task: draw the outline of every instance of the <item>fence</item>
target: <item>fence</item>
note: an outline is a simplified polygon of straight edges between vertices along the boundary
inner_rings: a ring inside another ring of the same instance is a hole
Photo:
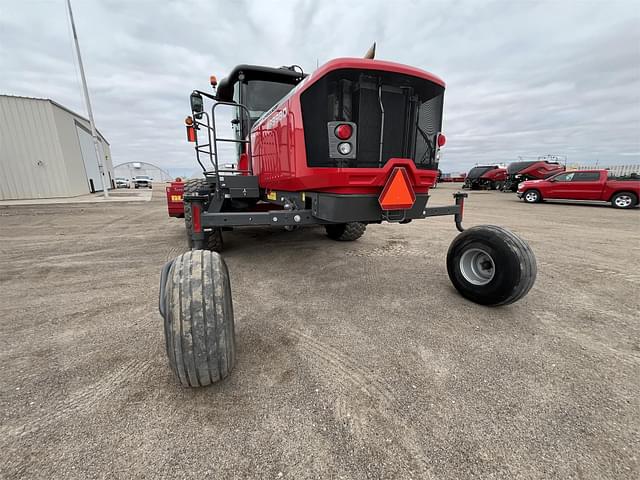
[[[633,173],[640,174],[640,164],[630,165],[617,165],[613,166],[601,165],[578,165],[575,164],[571,165],[567,165],[567,170],[578,170],[601,169],[605,169],[609,170],[611,176],[625,176],[629,175]]]

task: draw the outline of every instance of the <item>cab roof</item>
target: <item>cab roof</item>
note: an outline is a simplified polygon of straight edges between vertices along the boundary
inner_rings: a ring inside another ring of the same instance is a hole
[[[244,76],[243,81],[260,80],[295,85],[308,75],[301,71],[293,69],[296,66],[288,67],[284,66],[278,68],[243,64],[237,66],[224,78],[218,83],[217,90],[217,96],[219,100],[228,101],[232,101],[234,92],[234,84],[240,80],[240,75]]]

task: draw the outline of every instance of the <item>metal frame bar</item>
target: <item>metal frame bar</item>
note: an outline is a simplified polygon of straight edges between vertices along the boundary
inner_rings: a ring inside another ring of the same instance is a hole
[[[215,163],[216,185],[220,186],[220,174],[218,157],[217,152],[217,142],[222,141],[247,145],[248,164],[249,168],[247,172],[237,170],[233,170],[233,172],[246,173],[253,174],[251,143],[249,139],[227,139],[225,138],[218,140],[216,131],[215,114],[215,109],[221,105],[229,106],[234,108],[238,108],[242,111],[243,115],[246,114],[247,124],[248,126],[250,123],[250,113],[247,107],[242,104],[234,102],[216,101],[211,108],[211,130],[213,137],[213,146],[216,153]],[[222,194],[220,188],[216,187],[216,194],[220,199]],[[242,128],[239,133],[242,137]]]
[[[202,228],[210,228],[244,226],[289,226],[302,225],[333,224],[333,222],[320,219],[314,216],[312,209],[301,209],[297,210],[274,210],[263,212],[228,212],[210,213],[202,210],[201,217]],[[454,194],[455,201],[454,205],[427,207],[422,211],[420,216],[413,219],[423,219],[428,217],[453,215],[456,227],[459,231],[463,232],[462,221],[464,199],[469,195],[460,191]],[[385,220],[383,215],[380,220]]]
[[[378,167],[381,168],[382,166],[383,148],[384,130],[385,112],[382,99],[382,85],[383,84],[379,83],[378,88],[378,96],[379,104],[381,112],[381,123],[379,145],[379,156]]]
[[[205,128],[207,132],[208,143],[202,144],[198,142],[198,135],[195,136],[195,144],[196,158],[204,173],[208,173],[207,169],[204,165],[200,157],[200,153],[208,155],[216,177],[216,183],[220,185],[220,173],[246,173],[253,176],[252,153],[250,139],[218,138],[216,130],[215,109],[221,105],[228,106],[240,110],[244,121],[249,125],[251,120],[249,109],[244,105],[236,102],[218,101],[212,96],[201,91],[195,90],[198,93],[214,100],[210,115],[204,110],[201,112],[192,112],[196,129],[199,127]],[[218,142],[227,142],[247,145],[248,165],[249,169],[220,169],[217,147]],[[216,189],[218,197],[221,193]],[[202,121],[203,117],[206,121]]]
[[[198,136],[196,132],[195,139],[195,144],[196,158],[201,167],[204,172],[208,172],[204,165],[200,159],[200,153],[208,154],[212,165],[215,169],[216,165],[213,161],[213,155],[217,156],[217,152],[213,152],[211,149],[210,118],[206,110],[198,113],[192,112],[196,129],[198,126],[202,126],[206,128],[208,136],[209,143],[202,145],[200,145],[198,141]],[[200,119],[204,116],[206,119],[206,123],[201,122]],[[208,147],[208,150],[201,150],[205,147]]]

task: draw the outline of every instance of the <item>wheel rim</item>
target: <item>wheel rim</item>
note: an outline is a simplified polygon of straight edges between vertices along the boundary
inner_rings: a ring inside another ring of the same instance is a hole
[[[525,196],[525,199],[529,202],[535,202],[537,199],[537,194],[534,192],[527,192]]]
[[[480,286],[488,284],[493,278],[495,274],[495,264],[491,256],[484,250],[477,248],[473,248],[464,252],[461,257],[459,263],[460,270],[463,276],[469,283]]]
[[[627,195],[622,195],[618,197],[617,197],[615,201],[616,206],[624,208],[625,207],[627,207],[631,205],[632,201],[631,197]]]

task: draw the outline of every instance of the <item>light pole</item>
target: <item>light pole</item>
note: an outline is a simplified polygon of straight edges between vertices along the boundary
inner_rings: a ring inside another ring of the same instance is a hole
[[[96,158],[99,170],[100,177],[103,190],[103,194],[104,198],[109,198],[108,187],[105,177],[103,162],[100,154],[99,143],[91,106],[81,55],[70,0],[67,0],[67,3],[72,30],[78,61],[82,83],[86,107],[88,112],[90,126],[93,139]]]

